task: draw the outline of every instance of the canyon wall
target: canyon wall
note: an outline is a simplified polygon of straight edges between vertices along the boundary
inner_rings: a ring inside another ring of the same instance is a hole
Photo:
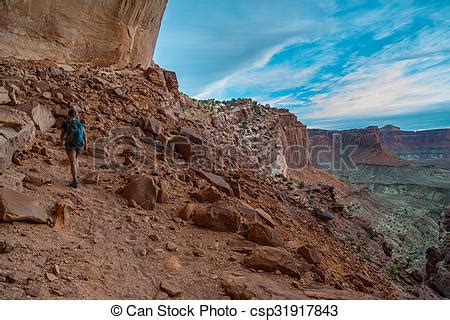
[[[381,128],[381,142],[384,149],[394,154],[402,159],[409,160],[421,160],[448,159],[450,155],[450,129],[442,129],[418,131],[404,131],[397,127],[391,125]]]
[[[308,134],[306,126],[299,121],[296,116],[285,109],[279,109],[277,113],[277,121],[274,127],[277,133],[276,143],[281,144],[282,150],[280,154],[282,162],[286,164],[287,168],[291,170],[295,170],[303,168],[309,164]],[[286,168],[283,172],[286,176]]]
[[[343,162],[348,166],[354,164],[394,165],[402,164],[397,157],[386,151],[382,147],[381,132],[379,128],[375,126],[371,126],[363,129],[356,129],[339,131],[333,130],[309,129],[308,132],[312,164],[319,166],[325,164],[334,165],[332,167],[341,166]]]
[[[119,67],[141,65],[145,68],[151,64],[156,42],[167,0],[80,0],[76,1],[66,0],[0,0],[0,55],[36,59],[46,58],[60,62],[89,62],[99,65],[113,65]]]

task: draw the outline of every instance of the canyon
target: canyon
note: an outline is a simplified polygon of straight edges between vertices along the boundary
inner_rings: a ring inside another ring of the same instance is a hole
[[[450,149],[449,129],[418,131],[403,131],[397,127],[390,125],[382,128],[374,127],[344,131],[308,130],[311,145],[328,146],[327,150],[312,155],[312,161],[316,166],[325,168],[331,173],[346,182],[372,191],[379,200],[387,205],[388,210],[377,218],[376,229],[388,234],[393,241],[400,259],[411,262],[417,266],[425,264],[425,253],[427,248],[438,243],[439,235],[439,218],[450,202],[450,177],[448,153]],[[335,155],[339,155],[339,149],[351,148],[351,166],[337,166],[331,161]]]
[[[180,92],[176,73],[162,68],[153,62],[152,56],[166,1],[162,0],[129,1],[109,0],[99,7],[87,0],[72,3],[28,1],[0,1],[0,167],[0,298],[5,299],[435,299],[448,297],[448,231],[449,173],[445,164],[448,159],[448,131],[405,133],[392,126],[340,131],[309,129],[290,112],[248,99],[216,100],[196,100]],[[89,145],[79,160],[81,186],[75,189],[69,187],[68,161],[59,140],[60,128],[71,108],[76,109],[87,129]],[[82,19],[73,20],[68,12],[79,12]]]

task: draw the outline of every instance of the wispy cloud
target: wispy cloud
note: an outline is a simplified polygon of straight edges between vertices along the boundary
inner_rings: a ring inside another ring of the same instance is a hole
[[[303,115],[303,119],[322,119],[351,118],[364,116],[369,117],[382,115],[392,115],[416,112],[426,106],[429,110],[437,106],[441,107],[443,103],[450,103],[450,71],[448,67],[444,66],[417,73],[409,73],[409,62],[401,61],[392,64],[367,67],[350,76],[344,83],[329,94],[324,94],[316,96],[311,99],[310,111]]]
[[[170,1],[156,52],[156,61],[178,72],[181,89],[198,98],[226,99],[251,96],[261,102],[280,107],[287,107],[308,125],[352,127],[356,118],[363,122],[380,121],[380,114],[395,122],[397,120],[414,127],[406,118],[427,112],[427,123],[422,125],[432,127],[446,123],[450,127],[450,118],[443,122],[437,115],[450,106],[450,23],[448,19],[449,1],[422,2],[413,0],[397,1],[382,0],[378,1],[351,0],[343,2],[331,0],[304,1],[288,0],[231,0],[213,3],[207,0]]]

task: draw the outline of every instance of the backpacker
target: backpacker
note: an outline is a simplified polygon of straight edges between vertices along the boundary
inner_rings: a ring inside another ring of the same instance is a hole
[[[67,122],[66,131],[67,129],[65,144],[71,146],[83,146],[84,142],[84,132],[82,123],[78,120],[70,120]]]

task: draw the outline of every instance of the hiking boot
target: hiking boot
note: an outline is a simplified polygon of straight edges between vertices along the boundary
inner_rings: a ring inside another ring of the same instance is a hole
[[[69,185],[69,186],[73,188],[77,188],[78,187],[78,183],[77,180],[72,181]]]

